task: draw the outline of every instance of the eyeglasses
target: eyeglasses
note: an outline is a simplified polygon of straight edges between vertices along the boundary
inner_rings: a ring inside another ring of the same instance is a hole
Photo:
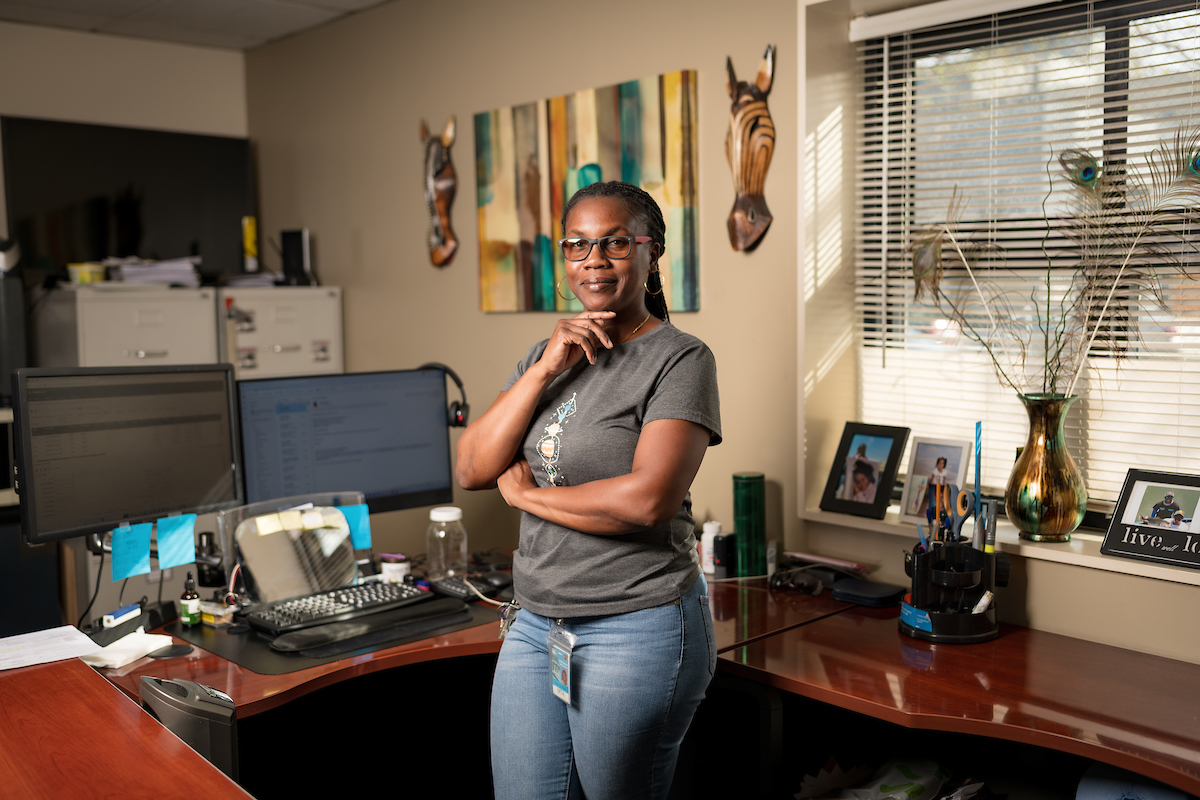
[[[598,245],[602,254],[607,258],[622,259],[630,255],[634,243],[645,243],[653,241],[653,236],[628,236],[614,235],[595,239],[581,238],[566,238],[559,240],[558,244],[562,251],[565,258],[570,261],[581,261],[586,259],[591,252],[594,245]]]

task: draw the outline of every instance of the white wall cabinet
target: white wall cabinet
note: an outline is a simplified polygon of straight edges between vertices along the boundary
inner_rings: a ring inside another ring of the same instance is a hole
[[[108,366],[139,366],[214,363],[219,360],[216,305],[216,290],[211,288],[120,287],[116,288],[80,286],[52,290],[32,313],[34,365],[42,367]]]
[[[313,286],[290,287],[223,287],[218,290],[218,305],[223,319],[219,327],[223,357],[234,364],[238,379],[246,379],[313,374],[342,373],[344,369],[341,292],[339,287]]]

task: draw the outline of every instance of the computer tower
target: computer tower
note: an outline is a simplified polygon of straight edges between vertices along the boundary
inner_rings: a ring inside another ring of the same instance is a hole
[[[307,286],[314,283],[312,272],[310,241],[308,228],[303,228],[298,230],[286,230],[281,232],[281,246],[283,271],[286,284],[296,286]]]
[[[21,277],[13,273],[5,273],[0,281],[0,406],[11,407],[12,399],[11,373],[15,370],[27,366],[27,354],[24,301],[24,290]]]

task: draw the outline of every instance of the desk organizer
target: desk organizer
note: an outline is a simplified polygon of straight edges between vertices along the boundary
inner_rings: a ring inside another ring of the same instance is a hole
[[[963,643],[983,642],[994,638],[999,634],[994,595],[985,609],[978,613],[971,612],[986,594],[994,591],[995,587],[1007,585],[1010,567],[1007,554],[986,553],[965,542],[935,542],[927,551],[905,554],[905,571],[912,579],[912,590],[901,603],[900,631],[910,636],[932,642]]]

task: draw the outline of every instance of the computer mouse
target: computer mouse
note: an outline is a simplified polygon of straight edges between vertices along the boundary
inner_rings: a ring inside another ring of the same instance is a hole
[[[501,589],[511,585],[513,581],[512,575],[509,571],[495,570],[481,574],[481,579],[497,589]]]

